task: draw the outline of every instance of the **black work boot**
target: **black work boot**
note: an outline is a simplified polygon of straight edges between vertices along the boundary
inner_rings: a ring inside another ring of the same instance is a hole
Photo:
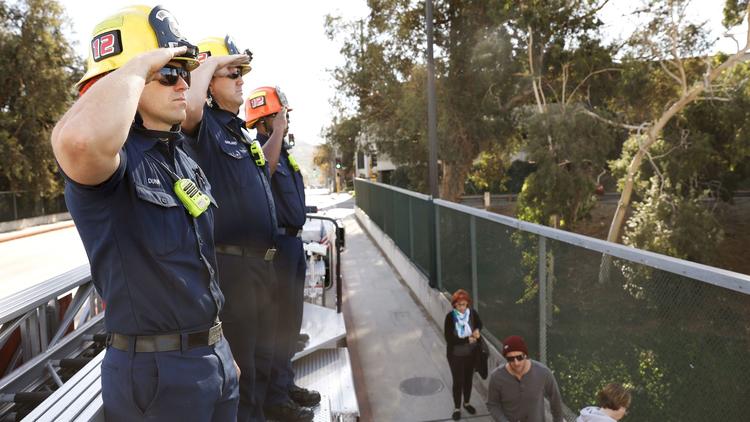
[[[298,342],[305,342],[309,341],[310,338],[308,334],[304,333],[299,333],[297,339]]]
[[[320,394],[316,391],[303,388],[296,385],[293,385],[288,392],[291,399],[296,403],[301,406],[310,407],[315,406],[320,403],[321,399]]]
[[[290,401],[264,407],[263,412],[266,419],[282,422],[311,422],[314,417],[314,413],[312,410],[302,407],[290,400]]]

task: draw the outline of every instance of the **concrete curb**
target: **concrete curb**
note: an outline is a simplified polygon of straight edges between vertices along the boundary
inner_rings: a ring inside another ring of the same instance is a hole
[[[28,228],[12,232],[4,233],[0,234],[0,243],[27,237],[58,230],[68,228],[74,226],[74,222],[70,220],[67,221]]]

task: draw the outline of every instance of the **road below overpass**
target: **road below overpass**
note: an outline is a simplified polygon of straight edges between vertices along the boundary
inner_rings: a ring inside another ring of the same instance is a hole
[[[75,227],[67,227],[61,229],[7,241],[0,243],[0,297],[4,297],[44,281],[87,262],[86,254]]]
[[[41,227],[34,228],[43,233],[13,239],[13,233],[4,233],[3,236],[12,240],[0,241],[0,298],[33,286],[62,273],[87,263],[87,257],[75,226],[48,231]],[[346,205],[352,203],[352,195],[345,193],[338,193],[330,194],[326,191],[320,190],[307,191],[307,205],[315,205],[322,209]]]

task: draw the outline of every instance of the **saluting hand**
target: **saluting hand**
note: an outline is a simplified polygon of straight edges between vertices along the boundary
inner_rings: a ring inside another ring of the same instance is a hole
[[[213,76],[226,76],[230,73],[230,69],[249,64],[250,60],[249,56],[245,54],[233,54],[235,55],[219,56],[211,56],[207,58],[203,65],[209,65],[214,62],[216,69]]]
[[[181,47],[165,48],[161,48],[140,54],[133,59],[144,66],[146,70],[146,83],[156,80],[158,72],[168,63],[173,59],[178,56],[185,54],[187,51],[187,46],[179,46]]]
[[[287,120],[287,108],[282,106],[282,109],[277,113],[273,120],[272,125],[273,133],[283,133],[286,131],[288,123]]]

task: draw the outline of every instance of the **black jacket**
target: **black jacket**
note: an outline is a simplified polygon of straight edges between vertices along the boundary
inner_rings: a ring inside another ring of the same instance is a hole
[[[447,356],[452,356],[453,347],[460,344],[465,344],[469,342],[467,338],[459,338],[455,330],[455,323],[453,319],[453,310],[452,310],[446,314],[444,325],[444,334],[447,345]],[[478,313],[475,309],[470,309],[470,324],[472,331],[476,329],[482,330],[483,325]]]
[[[447,346],[446,354],[449,361],[452,357],[453,347],[460,344],[464,344],[468,343],[468,338],[458,338],[455,328],[455,323],[453,319],[453,309],[445,316],[444,327],[444,334]],[[482,379],[486,379],[488,374],[488,351],[487,346],[483,337],[481,337],[479,343],[479,347],[476,348],[474,368],[479,374]],[[470,323],[472,330],[478,329],[481,330],[483,326],[480,316],[477,311],[471,308]]]

